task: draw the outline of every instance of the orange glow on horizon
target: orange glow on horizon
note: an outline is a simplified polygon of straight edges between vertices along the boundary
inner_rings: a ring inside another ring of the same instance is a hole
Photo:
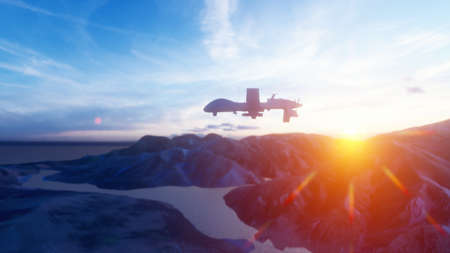
[[[340,139],[336,139],[335,142],[334,149],[331,160],[330,166],[342,171],[341,175],[344,177],[348,177],[363,170],[365,167],[370,166],[371,157],[370,144],[366,141],[360,140]]]
[[[347,139],[343,138],[345,139],[339,139],[338,138],[337,143],[340,153],[348,154],[353,156],[354,155],[363,155],[363,150],[364,152],[366,142],[361,140],[351,139]]]
[[[343,130],[341,134],[339,134],[339,137],[342,139],[348,140],[359,141],[363,140],[365,136],[356,129],[352,128],[348,128],[348,129]]]

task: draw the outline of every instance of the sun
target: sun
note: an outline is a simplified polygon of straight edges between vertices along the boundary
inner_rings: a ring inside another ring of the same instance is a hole
[[[352,140],[362,140],[363,138],[363,137],[360,131],[357,130],[359,129],[353,128],[345,128],[340,135],[340,137],[345,139]]]

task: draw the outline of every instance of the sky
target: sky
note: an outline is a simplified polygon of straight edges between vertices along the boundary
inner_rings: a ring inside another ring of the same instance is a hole
[[[450,1],[335,1],[191,0],[126,1],[116,0],[86,1],[50,0],[42,1],[0,0],[0,140],[134,140],[146,134],[171,136],[185,133],[206,134],[212,132],[231,137],[290,132],[318,133],[333,136],[355,135],[364,137],[448,119],[450,113]],[[202,109],[211,100],[221,97],[243,102],[247,87],[260,88],[262,102],[273,94],[286,99],[299,99],[303,105],[298,111],[299,115],[288,123],[282,123],[282,111],[271,110],[255,120],[230,113],[213,117]]]

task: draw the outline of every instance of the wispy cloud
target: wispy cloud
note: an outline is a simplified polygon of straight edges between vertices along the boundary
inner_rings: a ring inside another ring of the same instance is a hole
[[[7,62],[0,62],[0,69],[3,69],[27,76],[34,77],[39,79],[48,83],[63,84],[75,86],[80,86],[79,82],[69,76],[77,74],[78,70],[69,64],[57,61],[34,50],[0,38],[0,50],[12,56],[13,58]]]
[[[124,34],[144,35],[145,34],[134,31],[106,25],[90,22],[85,19],[65,14],[58,13],[47,10],[46,9],[34,6],[19,0],[0,0],[0,4],[5,4],[13,6],[27,10],[36,13],[57,18],[74,23],[80,25],[89,26],[93,27],[112,32]]]
[[[148,123],[160,121],[161,115],[161,111],[153,106],[136,106],[120,107],[116,108],[112,107],[88,106],[71,106],[59,108],[50,108],[33,112],[14,112],[6,110],[0,110],[0,138],[17,138],[70,131],[89,131],[94,130],[98,131],[107,130],[135,130],[138,123],[146,122]],[[101,119],[101,124],[98,124],[98,118]]]
[[[34,12],[39,13],[44,15],[53,16],[57,16],[54,13],[41,8],[30,5],[22,1],[18,0],[0,0],[0,3],[11,5],[16,7],[21,8]]]
[[[403,55],[430,53],[434,51],[438,50],[450,45],[450,36],[448,33],[449,27],[444,26],[439,28],[431,30],[421,31],[415,31],[407,32],[404,34],[400,34],[395,40],[395,44]]]
[[[167,66],[167,63],[162,61],[162,60],[152,56],[144,53],[135,49],[133,49],[130,51],[132,55],[133,55],[137,58],[148,62],[154,64],[158,65],[162,65]]]
[[[416,73],[414,77],[414,79],[421,80],[421,81],[428,80],[447,74],[450,79],[450,61],[447,61],[447,62],[436,64],[419,69]]]
[[[235,34],[231,20],[231,17],[237,5],[237,0],[205,0],[206,8],[202,23],[202,30],[206,33],[206,37],[203,41],[208,50],[210,57],[216,60],[220,60],[233,58],[238,55],[238,46],[237,46]]]
[[[238,131],[255,130],[260,128],[258,126],[244,125],[237,125],[230,123],[223,123],[219,124],[209,124],[204,127],[200,128],[195,128],[188,130],[197,133],[202,133],[214,131],[218,131],[233,132]]]
[[[447,61],[450,46],[448,25],[428,23],[424,19],[410,20],[398,15],[388,18],[369,15],[354,1],[340,1],[333,3],[322,1],[290,1],[290,5],[270,2],[252,3],[235,0],[205,0],[203,12],[184,7],[182,23],[173,22],[174,16],[166,16],[172,21],[132,22],[110,18],[108,12],[115,7],[113,2],[94,15],[91,11],[99,7],[94,4],[88,15],[80,7],[81,18],[71,12],[63,13],[52,7],[41,8],[33,1],[0,0],[0,5],[8,5],[58,23],[58,26],[34,25],[43,35],[20,41],[20,36],[0,38],[0,96],[0,108],[9,112],[1,117],[2,122],[15,122],[12,127],[30,129],[33,123],[43,129],[46,121],[50,129],[63,135],[107,132],[112,134],[130,129],[135,132],[146,130],[161,134],[181,133],[187,129],[196,132],[220,131],[224,134],[257,133],[303,131],[329,133],[350,127],[378,131],[407,121],[395,115],[407,116],[411,106],[416,106],[425,116],[432,107],[448,108],[447,96],[450,65]],[[262,99],[274,92],[285,98],[301,98],[305,106],[299,110],[301,116],[289,124],[281,124],[281,111],[272,111],[255,120],[223,114],[218,119],[206,114],[201,110],[207,102],[217,97],[226,97],[237,101],[245,99],[245,87],[260,87]],[[168,38],[174,33],[172,22],[181,30],[177,41],[168,41],[121,28],[127,27],[151,33],[156,37]],[[420,93],[425,89],[427,94],[419,101],[412,96],[397,96],[409,92]],[[64,114],[85,123],[66,125],[59,123],[72,120]],[[103,123],[98,126],[92,124],[92,117],[102,117]],[[88,112],[83,106],[95,108],[103,115]],[[145,116],[152,114],[157,111],[157,123]],[[105,36],[104,30],[125,36]],[[30,130],[28,134],[53,134]],[[5,124],[0,136],[6,135]],[[79,115],[70,114],[71,110],[78,111]],[[179,9],[183,1],[174,5]],[[217,123],[217,119],[230,123]],[[126,124],[118,124],[122,118]]]
[[[28,76],[37,77],[42,79],[45,80],[53,82],[57,84],[79,85],[77,81],[57,75],[53,73],[46,73],[34,67],[25,65],[22,66],[18,65],[13,65],[5,63],[0,62],[0,68],[19,73]]]
[[[3,51],[9,54],[19,57],[27,57],[40,55],[37,52],[31,49],[22,47],[19,45],[15,43],[12,43],[6,40],[0,38],[0,51]]]

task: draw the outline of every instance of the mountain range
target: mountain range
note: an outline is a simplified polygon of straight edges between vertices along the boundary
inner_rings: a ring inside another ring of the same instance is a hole
[[[166,186],[235,187],[223,199],[244,223],[259,230],[254,239],[263,242],[269,239],[278,250],[290,247],[303,247],[313,252],[447,252],[450,247],[450,120],[433,124],[380,135],[360,142],[312,134],[274,134],[262,136],[252,136],[237,140],[212,134],[202,137],[190,134],[170,138],[158,136],[145,136],[128,148],[115,150],[102,155],[84,157],[69,161],[47,161],[35,163],[0,166],[0,184],[4,189],[1,200],[3,204],[0,208],[0,233],[4,235],[19,216],[26,220],[25,215],[43,215],[40,209],[34,209],[46,200],[55,203],[54,209],[59,210],[59,198],[72,202],[79,198],[76,209],[92,211],[90,198],[118,204],[111,209],[115,216],[119,216],[125,205],[139,205],[162,212],[175,213],[177,223],[190,224],[164,203],[134,201],[95,194],[91,196],[66,192],[58,193],[20,189],[20,183],[30,175],[44,169],[55,170],[59,173],[48,176],[48,180],[77,184],[86,183],[95,185],[101,188],[123,190]],[[166,225],[171,232],[138,232],[145,238],[161,238],[181,247],[183,240],[189,239],[188,248],[208,252],[245,252],[253,249],[243,247],[245,240],[239,241],[213,239],[203,235],[192,237],[170,230],[170,222]],[[76,228],[86,229],[74,217],[78,215],[64,209],[54,217],[46,210],[50,224],[69,224]],[[95,229],[91,234],[77,231],[70,234],[83,245],[81,238],[94,236],[99,233],[104,237],[113,236]],[[106,224],[112,222],[114,229],[122,229],[119,221],[106,219]],[[32,207],[25,203],[23,196],[34,199]],[[100,210],[95,215],[101,218],[106,215]],[[119,234],[133,234],[126,229]],[[188,225],[184,225],[192,232],[196,229]],[[217,251],[208,251],[210,245]],[[93,247],[98,243],[94,238]]]

